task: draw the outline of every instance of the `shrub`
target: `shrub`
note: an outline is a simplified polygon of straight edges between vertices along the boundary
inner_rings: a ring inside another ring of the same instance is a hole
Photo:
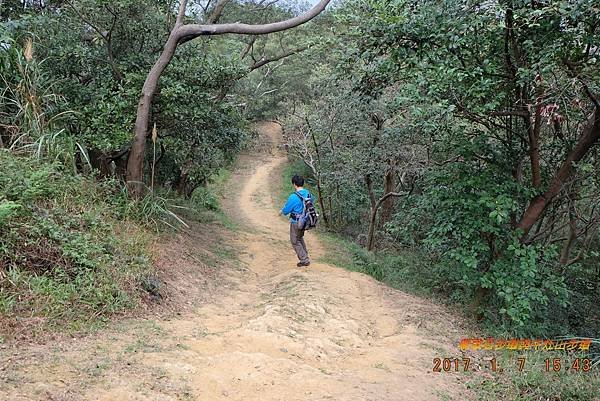
[[[130,220],[121,221],[123,206],[113,182],[96,182],[92,179],[65,172],[60,165],[44,163],[36,159],[16,157],[5,151],[0,151],[0,170],[4,172],[0,177],[0,311],[7,316],[23,316],[44,317],[53,322],[71,322],[92,316],[99,317],[122,310],[133,305],[140,295],[141,281],[151,268],[148,247],[151,236],[139,223]]]

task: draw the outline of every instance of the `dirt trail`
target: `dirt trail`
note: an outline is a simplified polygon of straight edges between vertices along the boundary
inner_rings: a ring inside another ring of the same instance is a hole
[[[0,400],[349,400],[462,400],[472,398],[465,391],[461,374],[432,373],[432,359],[437,356],[459,356],[455,345],[460,333],[451,314],[425,300],[390,289],[362,274],[350,272],[318,262],[324,249],[312,232],[306,236],[313,263],[307,270],[295,267],[296,260],[288,241],[288,222],[277,215],[276,197],[281,169],[286,159],[277,149],[281,134],[278,124],[266,123],[259,127],[263,136],[262,151],[241,158],[225,203],[228,214],[241,228],[236,232],[235,245],[241,252],[241,269],[228,273],[221,292],[194,312],[171,320],[135,321],[86,338],[20,350],[8,360],[0,361]]]

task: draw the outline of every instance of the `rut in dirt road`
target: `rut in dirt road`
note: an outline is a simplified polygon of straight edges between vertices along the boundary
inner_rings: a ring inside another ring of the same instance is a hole
[[[52,344],[21,351],[26,357],[8,371],[1,370],[0,400],[297,400],[462,400],[471,398],[457,374],[432,374],[432,359],[443,354],[457,355],[456,345],[460,333],[451,314],[427,301],[389,288],[362,274],[350,272],[318,262],[324,248],[312,232],[306,235],[313,262],[308,269],[295,267],[296,259],[289,243],[287,220],[277,216],[280,176],[287,157],[277,149],[281,134],[281,128],[272,122],[259,126],[263,141],[262,151],[241,157],[224,202],[227,212],[240,228],[235,234],[234,245],[240,250],[242,269],[228,273],[226,289],[194,312],[172,320],[134,321],[122,330],[108,329],[98,335],[63,343],[55,350]]]

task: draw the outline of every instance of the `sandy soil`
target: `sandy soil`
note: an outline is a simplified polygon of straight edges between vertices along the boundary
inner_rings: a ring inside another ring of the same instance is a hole
[[[228,214],[239,227],[229,245],[239,250],[240,265],[222,274],[219,291],[194,310],[167,318],[139,319],[119,323],[93,336],[0,352],[0,400],[286,400],[467,400],[473,398],[464,385],[462,373],[432,373],[433,357],[459,357],[456,345],[462,335],[456,318],[443,308],[423,299],[390,289],[369,277],[317,262],[324,249],[312,232],[307,234],[307,243],[314,262],[309,268],[297,268],[295,256],[288,240],[288,222],[277,215],[279,179],[286,158],[277,148],[282,132],[277,124],[265,123],[258,127],[262,137],[260,149],[241,158],[224,203]]]

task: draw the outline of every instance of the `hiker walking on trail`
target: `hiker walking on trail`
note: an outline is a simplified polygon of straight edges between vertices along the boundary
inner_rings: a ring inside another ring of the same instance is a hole
[[[304,178],[298,175],[294,175],[291,180],[295,190],[288,198],[287,202],[279,212],[283,215],[290,215],[290,240],[299,260],[297,267],[310,266],[310,261],[304,237],[305,230],[316,226],[317,216],[313,203],[313,196],[307,189],[303,188],[304,182]]]

